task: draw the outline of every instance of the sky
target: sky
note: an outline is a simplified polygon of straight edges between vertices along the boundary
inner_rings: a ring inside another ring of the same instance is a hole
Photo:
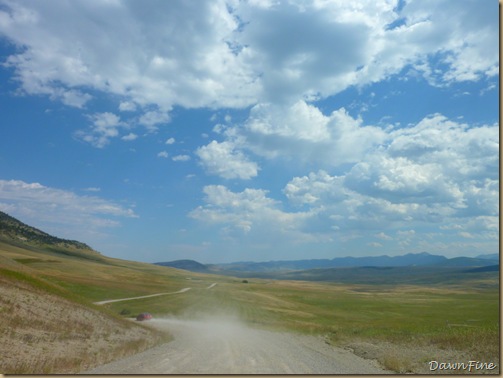
[[[72,0],[0,1],[0,209],[26,223],[60,237],[84,242],[107,256],[154,263],[188,258],[204,263],[335,258],[346,256],[374,256],[426,252],[450,257],[497,253],[499,241],[499,20],[496,0],[244,1],[172,1]]]

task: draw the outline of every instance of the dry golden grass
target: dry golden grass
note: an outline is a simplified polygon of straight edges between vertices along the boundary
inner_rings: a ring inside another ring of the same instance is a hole
[[[0,325],[0,372],[8,374],[24,374],[75,373],[151,347],[163,340],[163,336],[128,321],[115,318],[102,312],[39,289],[28,283],[11,279],[4,275],[0,275],[0,314],[2,318]]]

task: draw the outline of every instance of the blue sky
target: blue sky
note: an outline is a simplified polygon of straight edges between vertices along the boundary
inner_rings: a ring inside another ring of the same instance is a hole
[[[83,241],[108,256],[150,262],[192,259],[207,263],[408,254],[425,251],[450,257],[497,253],[499,238],[499,113],[498,1],[460,0],[382,1],[98,1],[0,1],[0,209],[25,222],[61,237]]]

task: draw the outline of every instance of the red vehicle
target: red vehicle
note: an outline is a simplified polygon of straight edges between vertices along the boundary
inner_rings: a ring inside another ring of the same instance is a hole
[[[139,314],[136,318],[137,321],[151,320],[152,319],[152,315],[149,313],[146,312],[144,313]]]

